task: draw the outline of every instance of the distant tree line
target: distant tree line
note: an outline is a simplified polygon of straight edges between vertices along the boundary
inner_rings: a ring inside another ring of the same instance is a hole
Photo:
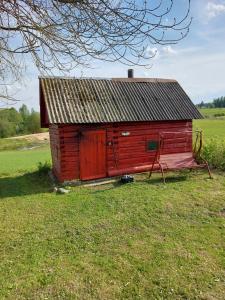
[[[213,102],[204,103],[204,101],[202,101],[199,105],[198,103],[197,107],[202,108],[225,108],[225,96],[222,97],[218,98],[217,98],[212,101]]]
[[[19,109],[18,112],[15,108],[1,109],[0,110],[0,138],[10,137],[13,136],[27,134],[37,133],[43,131],[40,127],[40,113],[33,110],[33,109],[29,110],[26,105],[23,104]]]

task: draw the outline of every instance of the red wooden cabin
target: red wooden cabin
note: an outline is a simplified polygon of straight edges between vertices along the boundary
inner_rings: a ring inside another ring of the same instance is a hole
[[[192,135],[186,135],[182,133],[192,131],[192,119],[203,118],[176,80],[134,78],[106,79],[83,79],[48,77],[41,77],[40,82],[40,102],[42,127],[49,127],[50,141],[54,174],[60,182],[78,179],[83,180],[88,180],[145,171],[149,171],[154,161],[159,135],[165,132],[171,132],[163,150],[163,154],[187,153],[192,151]]]

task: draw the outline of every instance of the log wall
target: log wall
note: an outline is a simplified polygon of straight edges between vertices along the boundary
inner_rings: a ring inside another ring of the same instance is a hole
[[[60,138],[59,134],[58,125],[55,125],[53,124],[49,126],[50,145],[51,150],[52,164],[53,168],[52,169],[55,176],[61,181],[62,181],[63,181],[63,177],[62,180],[61,179],[61,155],[60,142]]]
[[[189,120],[185,121],[155,122],[139,122],[125,123],[78,125],[50,125],[50,138],[54,173],[60,181],[68,180],[79,179],[79,137],[80,131],[85,130],[98,129],[106,129],[106,148],[107,172],[108,176],[122,175],[123,174],[149,170],[154,158],[155,151],[147,150],[147,142],[153,140],[158,140],[159,132],[176,132],[177,134],[167,134],[167,138],[163,154],[176,153],[180,153],[192,151],[192,135],[185,137],[182,132],[192,130],[192,121]],[[123,135],[124,132],[129,133],[128,137]]]

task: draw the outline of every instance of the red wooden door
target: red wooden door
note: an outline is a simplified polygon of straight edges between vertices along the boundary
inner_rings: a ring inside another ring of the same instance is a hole
[[[105,130],[92,130],[90,131],[83,131],[81,136],[80,143],[80,179],[85,180],[95,179],[100,178],[106,177],[106,134]]]

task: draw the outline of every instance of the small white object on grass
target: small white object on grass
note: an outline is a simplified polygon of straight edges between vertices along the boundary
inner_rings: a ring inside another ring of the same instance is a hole
[[[57,191],[57,193],[62,194],[66,194],[70,192],[69,190],[62,188],[58,188]]]

